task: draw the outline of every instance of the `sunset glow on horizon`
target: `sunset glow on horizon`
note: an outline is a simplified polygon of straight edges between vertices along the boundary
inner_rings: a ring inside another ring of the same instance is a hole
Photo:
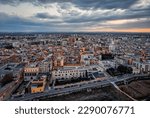
[[[126,29],[121,30],[111,29],[93,29],[88,31],[88,30],[86,31],[91,32],[125,32],[130,33],[128,32],[137,33],[150,33],[150,28],[144,28],[142,29],[128,29],[124,30]]]

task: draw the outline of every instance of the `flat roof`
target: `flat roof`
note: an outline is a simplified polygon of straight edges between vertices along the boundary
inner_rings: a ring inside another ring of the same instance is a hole
[[[44,86],[43,85],[43,83],[35,83],[37,84],[33,83],[35,84],[31,84],[31,88],[36,88]]]

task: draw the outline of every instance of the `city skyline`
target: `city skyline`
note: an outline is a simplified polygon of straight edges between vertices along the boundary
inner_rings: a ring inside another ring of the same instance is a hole
[[[27,0],[0,0],[0,32],[69,32],[125,32],[150,32],[150,0],[125,0],[127,1],[119,0],[98,0],[100,1],[94,0],[53,0],[31,0],[33,1]]]
[[[146,33],[74,33],[40,33],[0,33],[0,100],[9,100],[13,101],[26,100],[62,100],[62,101],[69,100],[103,100],[120,100],[145,101],[149,100],[150,90],[149,83],[150,85],[150,34]]]

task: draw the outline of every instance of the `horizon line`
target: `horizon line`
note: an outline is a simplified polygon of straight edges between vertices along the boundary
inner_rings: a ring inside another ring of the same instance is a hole
[[[55,32],[51,31],[3,31],[1,32],[0,30],[0,33],[150,33],[150,32],[113,32],[109,31],[111,32],[107,31],[99,31],[95,32],[91,31],[53,31]]]

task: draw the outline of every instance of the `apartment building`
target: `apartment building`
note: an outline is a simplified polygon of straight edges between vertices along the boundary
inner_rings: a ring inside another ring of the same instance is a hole
[[[31,83],[31,93],[43,92],[45,89],[46,84],[46,80],[47,76],[43,76],[45,75],[42,76],[38,79],[33,80]]]
[[[63,79],[67,78],[65,79],[70,78],[74,78],[83,77],[87,77],[87,70],[83,69],[73,68],[63,68],[61,69],[60,69],[52,71],[52,78],[53,80],[58,79],[65,78]]]
[[[24,68],[24,81],[29,81],[35,79],[36,79],[36,78],[39,73],[39,67],[35,66],[37,65],[31,64],[33,65],[30,65]]]

